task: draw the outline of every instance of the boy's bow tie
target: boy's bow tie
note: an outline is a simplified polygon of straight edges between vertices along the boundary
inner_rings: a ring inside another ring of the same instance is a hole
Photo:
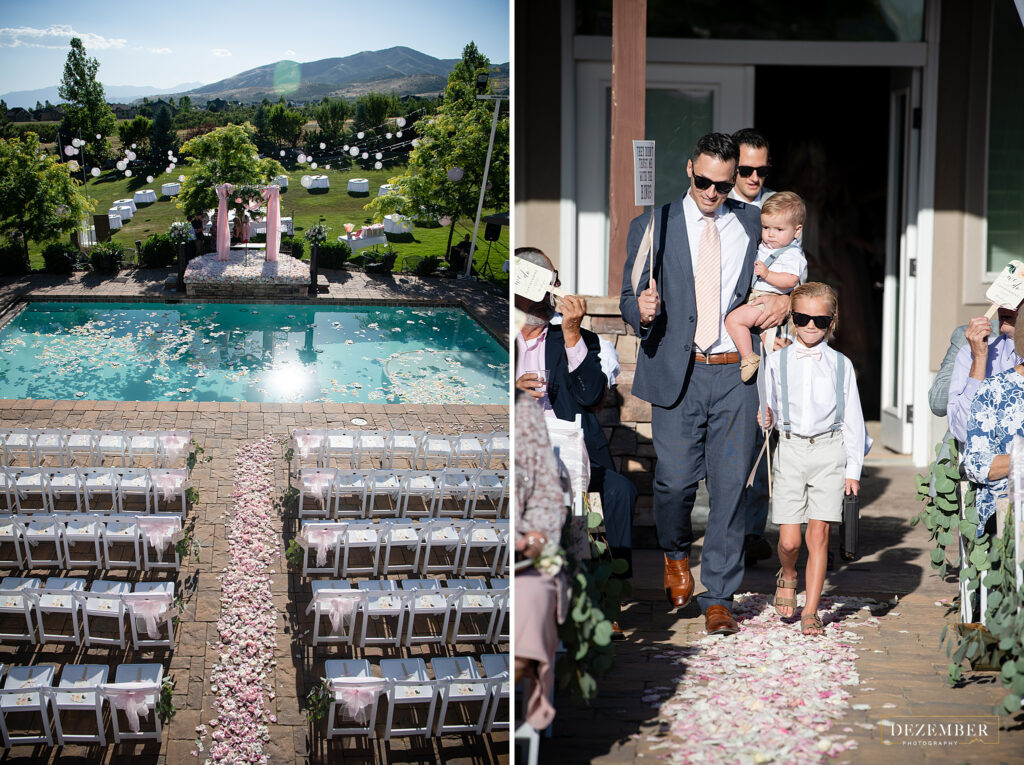
[[[822,354],[820,349],[808,348],[797,343],[796,352],[797,359],[804,358],[811,358],[816,360],[820,360]]]

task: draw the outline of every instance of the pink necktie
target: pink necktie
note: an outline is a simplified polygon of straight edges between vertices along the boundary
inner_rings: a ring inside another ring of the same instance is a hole
[[[809,358],[819,360],[822,356],[820,349],[808,348],[798,343],[796,346],[796,356],[798,359],[803,358]]]
[[[694,337],[695,347],[707,352],[719,337],[721,322],[721,248],[719,234],[713,214],[703,216],[704,225],[699,242],[697,267],[695,279],[695,290],[697,313],[697,324]]]

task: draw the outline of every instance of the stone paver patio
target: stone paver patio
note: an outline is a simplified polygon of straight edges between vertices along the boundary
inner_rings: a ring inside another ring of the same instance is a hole
[[[269,435],[283,439],[296,427],[351,427],[353,417],[367,420],[363,428],[417,430],[445,433],[509,430],[508,406],[217,403],[213,402],[149,402],[0,400],[0,426],[151,430],[188,429],[211,461],[198,464],[191,477],[201,499],[188,516],[197,518],[195,533],[202,546],[201,559],[184,562],[176,578],[188,601],[179,623],[174,653],[75,647],[69,644],[28,645],[0,644],[0,662],[5,664],[161,661],[175,680],[175,717],[164,729],[162,741],[114,746],[17,747],[0,755],[5,762],[124,763],[203,763],[205,754],[193,758],[197,726],[214,717],[209,671],[218,659],[216,625],[222,603],[218,575],[226,561],[225,514],[231,506],[235,453],[240,445]],[[398,737],[387,744],[379,740],[337,739],[328,746],[321,729],[311,730],[299,702],[322,675],[324,659],[353,657],[351,648],[332,646],[313,648],[308,633],[312,623],[304,614],[310,595],[309,583],[289,572],[283,556],[287,539],[298,529],[293,509],[278,518],[281,559],[272,576],[273,599],[277,610],[276,698],[268,703],[278,722],[270,725],[271,740],[265,749],[269,763],[384,762],[427,762],[508,763],[508,732],[427,739]],[[398,276],[381,280],[347,272],[330,272],[331,300],[359,302],[404,302],[408,300],[464,306],[507,346],[508,297],[489,284]],[[123,280],[37,276],[5,281],[0,287],[3,303],[27,292],[40,299],[174,299],[176,293],[163,291],[163,282],[170,271],[125,271]],[[478,655],[496,650],[477,643],[448,646],[450,654]],[[282,447],[274,485],[282,495],[288,486]],[[410,656],[440,655],[442,650],[419,646],[408,649]],[[382,653],[369,648],[359,654],[374,662]],[[37,570],[35,576],[55,575],[54,570]],[[148,571],[140,578],[161,578]]]

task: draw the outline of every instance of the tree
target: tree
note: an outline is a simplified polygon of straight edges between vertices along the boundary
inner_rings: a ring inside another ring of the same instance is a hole
[[[190,164],[194,171],[183,184],[178,199],[178,206],[190,217],[199,212],[216,207],[218,202],[215,186],[222,183],[230,183],[236,185],[257,185],[269,183],[275,176],[284,172],[283,167],[274,159],[258,159],[253,139],[256,130],[250,123],[242,125],[229,125],[215,130],[186,142],[180,149],[181,155],[191,157]]]
[[[178,103],[178,107],[179,111],[190,111],[193,107],[191,97],[187,95],[180,96]]]
[[[422,119],[414,125],[419,134],[419,145],[411,153],[405,174],[388,180],[397,189],[397,195],[378,197],[365,206],[379,221],[387,212],[404,211],[437,219],[446,216],[451,218],[448,245],[450,249],[456,223],[460,218],[475,216],[487,153],[494,110],[494,101],[476,101],[476,74],[489,68],[489,61],[471,41],[464,49],[462,59],[449,76],[443,103],[434,115]],[[506,208],[509,203],[509,122],[506,111],[498,122],[484,203],[490,209]]]
[[[370,92],[358,98],[356,106],[356,122],[363,130],[373,130],[384,124],[388,117],[397,114],[401,108],[400,101],[395,93],[387,94],[376,92]]]
[[[59,163],[53,155],[43,153],[36,133],[28,132],[23,137],[0,140],[0,231],[11,240],[21,239],[28,257],[28,241],[45,241],[53,239],[59,234],[69,232],[79,227],[83,218],[91,211],[94,204],[83,195],[81,183],[71,177],[71,166]]]
[[[7,115],[8,107],[4,99],[0,99],[0,138],[7,138],[14,134],[13,126]]]
[[[96,79],[99,63],[95,58],[87,58],[83,42],[78,38],[72,38],[59,91],[60,96],[66,104],[64,115],[60,130],[66,141],[79,136],[86,142],[86,151],[98,163],[109,158],[111,151],[106,138],[116,130],[116,119],[106,100],[102,84]]]
[[[287,144],[294,147],[301,138],[306,119],[301,113],[280,103],[273,106],[266,115],[267,131],[270,138],[280,144]]]
[[[171,126],[171,115],[169,109],[162,106],[153,118],[149,141],[152,161],[158,164],[167,162],[168,152],[177,151],[177,135]]]
[[[144,116],[138,115],[132,120],[119,123],[117,129],[123,148],[128,149],[135,143],[136,151],[139,155],[144,155],[148,149],[153,123]]]
[[[345,133],[346,124],[352,115],[352,106],[343,99],[334,99],[324,98],[319,106],[314,108],[314,116],[319,126],[322,140],[329,144],[335,144],[342,143]]]

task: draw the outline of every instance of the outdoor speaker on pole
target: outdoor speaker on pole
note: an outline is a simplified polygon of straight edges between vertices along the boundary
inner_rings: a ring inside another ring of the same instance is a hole
[[[499,241],[501,226],[496,223],[487,223],[485,229],[484,236],[484,240],[491,242]]]

